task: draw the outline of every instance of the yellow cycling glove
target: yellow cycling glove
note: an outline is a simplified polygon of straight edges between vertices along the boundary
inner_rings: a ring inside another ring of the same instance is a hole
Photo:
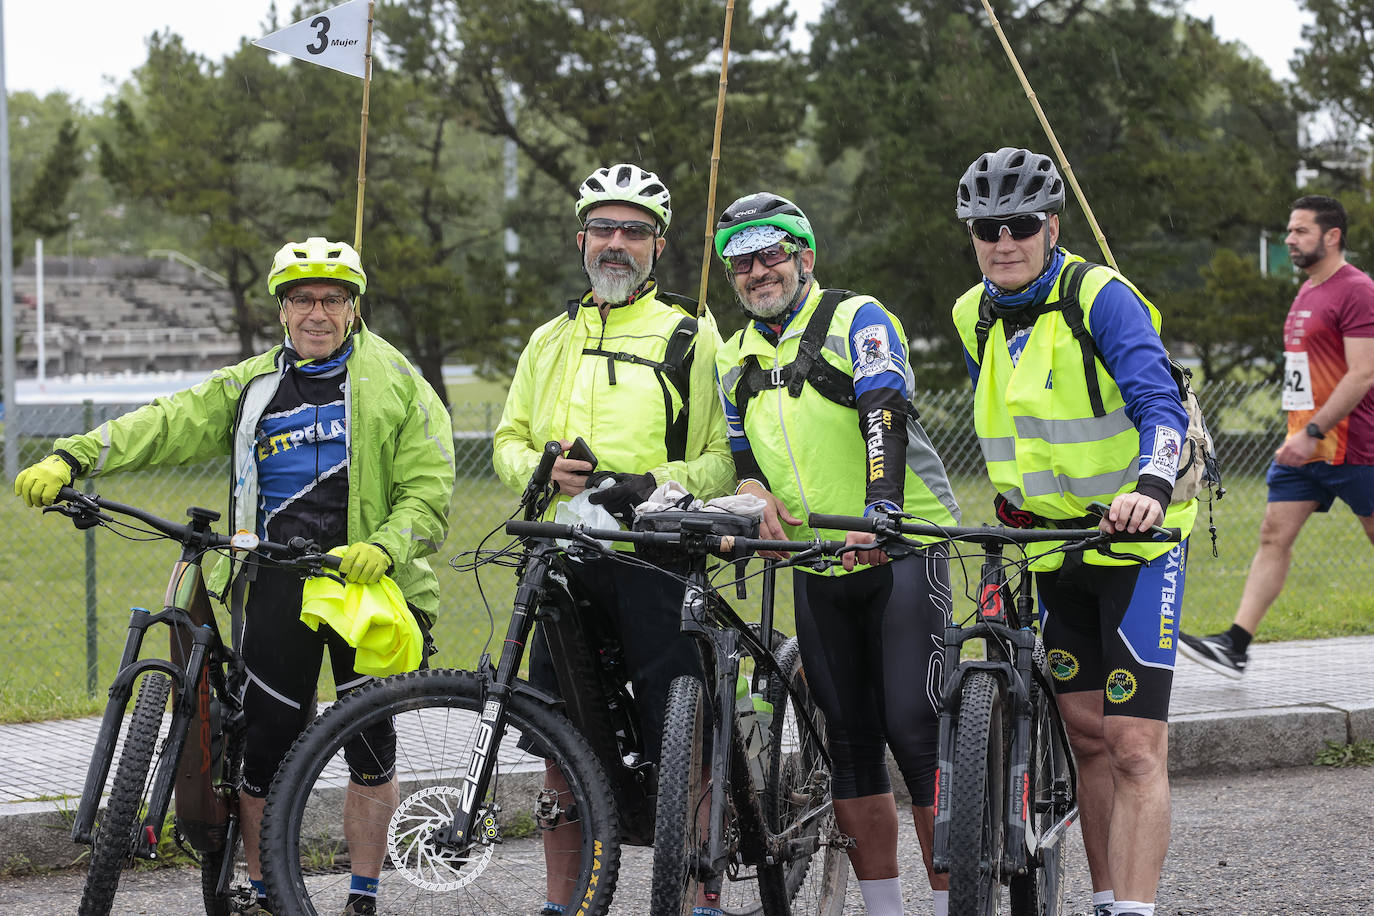
[[[390,556],[381,548],[368,542],[358,542],[349,546],[343,554],[338,571],[349,583],[372,584],[378,582],[391,566]]]
[[[51,455],[41,461],[21,471],[15,478],[14,492],[23,499],[28,506],[35,507],[47,506],[53,503],[62,487],[70,484],[72,480],[72,470],[70,465],[58,455]]]

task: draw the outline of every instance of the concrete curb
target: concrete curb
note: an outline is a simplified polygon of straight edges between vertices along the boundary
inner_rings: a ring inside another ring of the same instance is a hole
[[[1346,711],[1330,706],[1321,705],[1273,709],[1244,710],[1215,713],[1178,715],[1170,720],[1169,768],[1171,775],[1248,771],[1271,768],[1310,765],[1328,741],[1345,744],[1350,733],[1350,717]],[[1370,720],[1374,725],[1374,710],[1370,710]]]

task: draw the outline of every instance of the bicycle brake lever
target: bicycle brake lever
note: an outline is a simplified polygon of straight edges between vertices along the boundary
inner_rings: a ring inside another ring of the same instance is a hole
[[[43,507],[41,512],[56,512],[69,518],[78,530],[87,530],[102,524],[109,520],[91,503],[84,501],[80,503],[68,502]]]

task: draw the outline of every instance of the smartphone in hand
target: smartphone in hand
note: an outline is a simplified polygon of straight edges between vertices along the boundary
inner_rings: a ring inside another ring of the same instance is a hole
[[[591,469],[585,473],[590,474],[590,472],[596,468],[598,462],[596,457],[584,439],[579,435],[568,450],[565,457],[568,459],[589,462],[591,465]]]

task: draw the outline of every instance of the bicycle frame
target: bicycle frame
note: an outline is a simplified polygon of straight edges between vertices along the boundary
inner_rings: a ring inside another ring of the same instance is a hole
[[[724,828],[735,723],[735,689],[743,646],[767,672],[767,677],[777,677],[795,702],[799,699],[772,657],[771,648],[750,636],[748,627],[719,596],[707,578],[706,559],[721,547],[719,536],[685,522],[680,532],[612,531],[528,521],[506,523],[509,534],[534,538],[569,538],[590,546],[597,541],[612,540],[638,544],[670,545],[676,555],[689,559],[689,568],[682,606],[682,631],[700,640],[708,677],[714,672],[713,685],[706,685],[716,714],[713,730],[715,752],[711,762],[710,840],[696,868],[703,884],[725,875],[730,853]],[[751,834],[763,841],[742,851],[746,864],[790,859],[795,854],[790,835],[768,835],[760,801],[763,787],[750,785],[750,791],[735,793],[737,803],[747,795],[745,810],[737,812],[751,829],[742,832],[742,838]],[[835,554],[843,543],[768,541],[736,537],[735,546],[749,549],[806,551]],[[765,578],[761,628],[767,640],[772,628],[772,584]],[[527,572],[518,591],[510,632],[516,632],[515,618],[528,613],[526,587],[532,573]],[[531,547],[526,557],[532,568],[558,549],[546,543]],[[522,637],[508,638],[497,680],[506,664],[506,655],[520,651],[529,632],[524,629]],[[829,767],[829,758],[812,723],[801,719]],[[824,813],[818,810],[792,827],[797,832]],[[487,783],[479,782],[479,799]]]
[[[949,871],[950,806],[940,802],[948,799],[961,692],[965,680],[974,671],[989,671],[998,679],[1005,706],[1013,716],[1005,786],[1003,858],[999,868],[1002,875],[1022,874],[1041,863],[1043,850],[1058,843],[1077,816],[1077,770],[1051,686],[1033,662],[1037,636],[1031,625],[1033,609],[1030,575],[1022,575],[1014,601],[1010,601],[1001,543],[985,542],[977,599],[977,622],[967,627],[947,626],[944,638],[944,669],[948,673],[941,688],[933,856],[933,868],[938,872]],[[1064,813],[1042,834],[1036,835],[1032,826],[1030,767],[1032,714],[1031,685],[1037,678],[1059,741],[1066,750],[1070,783],[1055,795],[1055,808]],[[960,660],[964,644],[981,639],[986,647],[984,660]]]
[[[121,722],[136,680],[147,672],[162,672],[172,679],[175,697],[171,722],[148,794],[146,815],[141,820],[133,855],[155,859],[159,832],[172,797],[174,778],[181,798],[202,797],[213,795],[208,762],[209,742],[204,741],[202,759],[180,761],[191,721],[200,721],[199,738],[210,738],[208,668],[217,671],[217,688],[223,689],[223,673],[210,663],[221,640],[205,593],[201,566],[204,544],[183,544],[182,554],[172,571],[163,609],[155,615],[138,606],[132,610],[126,641],[96,741],[71,834],[74,842],[90,844],[93,839],[92,829],[113,759]],[[172,659],[138,659],[148,629],[164,622],[171,629]],[[214,805],[198,812],[195,829],[203,843],[213,843],[215,835],[225,825]],[[210,524],[219,518],[219,512],[193,508],[191,530],[210,538]],[[223,835],[219,833],[218,846],[195,847],[207,851],[223,847]],[[178,773],[185,777],[186,787],[183,791]]]

